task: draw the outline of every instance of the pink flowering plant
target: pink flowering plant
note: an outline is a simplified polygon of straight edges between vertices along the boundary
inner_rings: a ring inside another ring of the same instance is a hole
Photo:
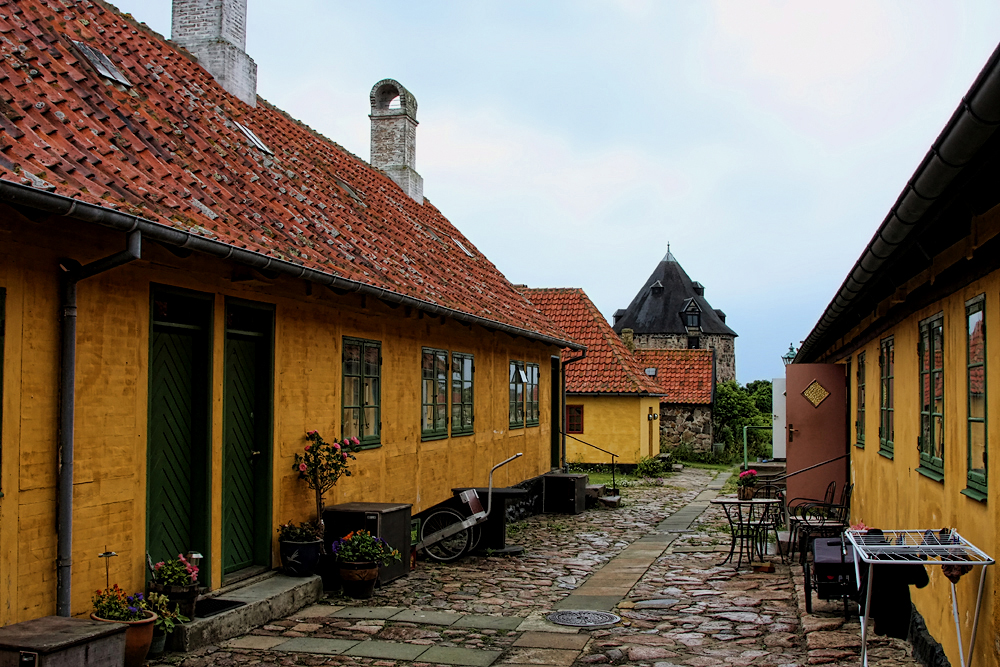
[[[153,567],[153,578],[156,583],[163,585],[187,586],[197,584],[199,568],[188,561],[184,555],[178,554],[177,558],[158,562]]]
[[[757,475],[758,475],[757,471],[753,469],[749,469],[740,473],[737,482],[738,486],[743,487],[751,487],[756,485],[758,479]]]
[[[315,491],[316,499],[317,527],[322,536],[324,527],[322,518],[323,506],[323,497],[325,492],[333,488],[342,476],[350,476],[349,460],[356,460],[354,452],[358,451],[361,442],[355,437],[329,443],[315,430],[306,433],[307,442],[302,452],[295,454],[293,468],[297,472],[300,479],[305,481],[309,488]]]

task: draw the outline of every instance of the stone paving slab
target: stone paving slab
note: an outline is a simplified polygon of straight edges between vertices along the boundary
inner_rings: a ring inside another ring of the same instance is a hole
[[[513,647],[547,648],[557,649],[582,650],[590,639],[590,635],[585,633],[571,634],[562,634],[539,632],[525,632],[514,642]]]
[[[495,630],[514,630],[518,628],[525,619],[522,617],[500,616],[470,615],[466,615],[459,618],[451,627],[456,628],[490,629]]]
[[[415,660],[428,650],[428,646],[375,640],[359,642],[351,648],[344,651],[344,655],[373,658],[411,661]]]
[[[342,609],[342,606],[334,605],[316,604],[305,607],[294,614],[293,618],[306,618],[327,617]]]
[[[420,655],[420,662],[439,664],[458,665],[472,667],[490,667],[500,656],[502,652],[479,649],[472,649],[457,647],[433,646]]]
[[[552,623],[545,618],[540,611],[524,619],[519,625],[517,629],[518,632],[543,632],[567,634],[578,634],[578,629],[574,627],[563,626]],[[569,607],[575,609],[579,607]]]
[[[600,610],[609,611],[615,607],[621,599],[622,595],[615,595],[574,595],[568,596],[554,605],[554,609],[570,609],[593,610]]]
[[[386,620],[404,610],[402,608],[394,607],[345,607],[337,611],[330,615],[336,618]]]
[[[542,665],[553,667],[570,667],[581,653],[577,650],[532,648],[517,648],[511,650],[503,657],[501,662],[505,664]]]
[[[403,610],[388,619],[395,622],[406,622],[444,626],[450,626],[461,618],[463,614],[449,612],[408,610]]]
[[[274,650],[286,652],[297,652],[334,655],[341,654],[360,642],[340,639],[305,637],[300,637],[286,640],[275,646]]]
[[[252,635],[245,636],[229,640],[223,643],[225,647],[230,648],[253,649],[270,649],[280,644],[287,642],[289,638],[283,637],[279,637]]]

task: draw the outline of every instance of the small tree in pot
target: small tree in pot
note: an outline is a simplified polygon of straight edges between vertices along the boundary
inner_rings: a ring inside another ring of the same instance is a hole
[[[355,459],[354,452],[358,450],[360,442],[357,438],[345,439],[341,442],[327,443],[316,430],[306,433],[306,438],[309,442],[304,448],[303,453],[296,453],[293,468],[315,493],[316,511],[316,522],[320,537],[324,535],[325,528],[323,520],[323,499],[324,493],[334,487],[341,476],[351,476],[347,461]],[[320,551],[325,554],[325,548]]]

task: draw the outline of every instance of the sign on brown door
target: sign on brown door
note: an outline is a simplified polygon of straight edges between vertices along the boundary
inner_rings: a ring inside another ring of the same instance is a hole
[[[848,454],[848,446],[846,422],[847,407],[845,366],[837,364],[791,364],[786,367],[786,433],[787,439],[786,466],[788,474]],[[837,493],[834,500],[838,501],[848,475],[848,458],[842,458],[787,479],[788,498],[822,498],[830,481],[837,481]]]

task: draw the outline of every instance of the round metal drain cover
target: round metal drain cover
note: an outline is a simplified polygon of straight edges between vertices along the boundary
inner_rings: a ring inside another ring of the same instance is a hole
[[[560,625],[578,627],[596,627],[612,625],[617,623],[622,619],[618,616],[609,612],[590,610],[563,610],[549,614],[546,618],[551,622]]]

